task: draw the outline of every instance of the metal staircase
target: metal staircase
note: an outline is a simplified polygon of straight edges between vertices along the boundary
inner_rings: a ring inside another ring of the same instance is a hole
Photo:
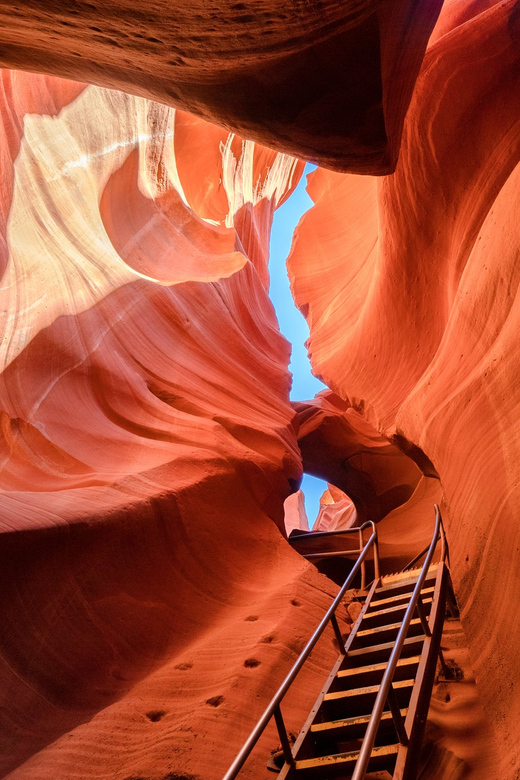
[[[351,587],[358,570],[364,567],[369,550],[374,550],[374,568],[378,575],[377,532],[371,523],[372,534],[333,603],[227,773],[222,780],[234,780],[270,719],[275,718],[281,742],[284,762],[278,780],[332,779],[415,780],[424,728],[438,659],[444,668],[440,640],[446,607],[448,576],[445,560],[446,549],[439,508],[435,506],[436,518],[434,534],[422,567],[383,577],[376,576],[369,590],[358,597],[362,604],[361,612],[344,645],[335,613],[347,589]],[[329,621],[331,623],[342,650],[294,745],[290,745],[280,709],[280,703]],[[432,562],[439,537],[442,541],[439,563]]]

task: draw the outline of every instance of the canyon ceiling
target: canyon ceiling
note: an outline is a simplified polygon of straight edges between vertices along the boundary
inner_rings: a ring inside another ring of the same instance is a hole
[[[520,0],[413,0],[182,2],[23,0],[0,4],[0,266],[0,367],[0,600],[0,776],[16,780],[218,780],[326,608],[336,587],[292,550],[286,541],[283,502],[298,489],[303,467],[349,493],[360,516],[379,520],[385,565],[394,568],[425,545],[433,525],[432,504],[442,498],[453,582],[485,720],[485,739],[460,698],[442,713],[455,738],[442,747],[445,780],[519,777],[518,726],[520,712],[518,595],[520,582],[520,300]],[[288,344],[281,335],[269,296],[268,245],[273,212],[291,195],[303,173],[305,159],[319,164],[307,183],[314,206],[301,218],[287,262],[294,296],[310,327],[309,351],[313,369],[331,390],[291,406]],[[298,697],[288,700],[286,719],[291,730],[298,730],[336,654],[331,641],[304,673]],[[243,774],[251,779],[265,777],[265,752]],[[485,741],[488,762],[473,758]],[[277,741],[267,732],[266,751]]]

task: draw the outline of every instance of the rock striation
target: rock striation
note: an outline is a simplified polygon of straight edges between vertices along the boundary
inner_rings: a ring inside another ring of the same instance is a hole
[[[411,458],[401,452],[397,447],[370,425],[362,415],[348,403],[332,392],[326,390],[317,394],[314,400],[307,402],[295,402],[293,405],[297,413],[298,441],[302,454],[304,471],[330,482],[350,497],[355,506],[357,517],[360,524],[368,520],[379,521],[392,510],[406,502],[412,495],[421,477],[421,471]]]
[[[319,614],[331,587],[289,549],[276,525],[283,529],[283,501],[300,481],[301,463],[289,400],[288,345],[281,336],[267,292],[267,246],[273,211],[297,184],[303,164],[177,111],[141,98],[40,75],[5,70],[1,73],[2,253],[0,376],[0,550],[2,565],[0,661],[1,699],[0,775],[16,770],[17,777],[71,777],[72,767],[85,766],[85,776],[129,777],[154,747],[148,740],[123,762],[117,729],[107,738],[105,717],[72,731],[117,701],[123,722],[138,706],[124,697],[132,687],[166,663],[175,682],[187,651],[194,664],[227,623],[265,612],[274,593],[285,593],[290,630],[281,627],[276,645],[290,663],[295,651],[291,635],[307,618],[290,601],[315,600],[309,611]],[[213,677],[202,678],[196,706],[192,700],[193,726],[217,710],[205,701],[219,695]],[[225,663],[236,670],[223,688],[230,691],[244,670],[242,635],[238,632]],[[78,757],[98,740],[104,734],[99,768]],[[138,733],[149,729],[152,700],[140,714]],[[222,772],[231,756],[224,740],[216,771]],[[184,724],[181,706],[168,722],[173,732]],[[193,773],[204,775],[203,756],[195,756]],[[43,750],[62,735],[68,747]],[[228,726],[236,732],[241,714],[239,707]],[[170,771],[190,764],[187,753]],[[263,632],[277,625],[276,609]]]
[[[443,495],[452,574],[476,687],[461,693],[456,708],[435,700],[432,721],[448,735],[428,774],[468,780],[489,766],[507,780],[520,773],[517,729],[520,707],[517,655],[520,631],[515,621],[519,532],[518,288],[520,160],[520,13],[518,0],[446,0],[436,26],[441,0],[361,0],[351,3],[193,2],[138,4],[132,1],[21,3],[0,7],[3,31],[0,74],[0,321],[0,530],[2,630],[0,634],[0,774],[13,780],[131,780],[217,780],[328,604],[335,587],[291,550],[285,539],[283,501],[298,488],[303,465],[349,495],[360,518],[378,519],[385,565],[396,569],[422,547],[430,533],[431,504]],[[309,402],[289,405],[289,346],[281,336],[268,295],[268,242],[273,211],[291,194],[303,170],[295,155],[321,163],[308,184],[315,205],[297,229],[289,263],[295,300],[308,319],[313,367],[332,390]],[[288,729],[299,728],[336,651],[329,635],[287,708]],[[261,751],[243,775],[258,780],[266,770]],[[262,750],[276,745],[274,731],[266,733]],[[293,522],[305,521],[293,496]]]
[[[340,396],[359,409],[382,434],[406,442],[439,474],[445,498],[445,514],[453,577],[472,664],[490,727],[499,744],[501,761],[496,773],[512,779],[519,770],[516,729],[520,708],[516,651],[520,637],[509,616],[514,601],[519,540],[517,466],[520,452],[516,389],[518,373],[518,227],[520,139],[520,19],[518,2],[463,3],[446,2],[422,65],[405,123],[399,161],[394,175],[377,180],[319,170],[312,175],[308,191],[316,204],[300,223],[289,262],[296,301],[308,318],[311,333],[309,347],[315,371]],[[484,617],[493,603],[493,625]]]
[[[315,531],[324,531],[341,530],[349,528],[358,524],[356,508],[351,498],[342,491],[333,485],[329,484],[327,489],[321,497],[319,510],[314,527]]]
[[[309,522],[306,511],[304,494],[301,489],[287,497],[284,503],[284,523],[287,536],[290,536],[293,530],[309,531]]]
[[[344,170],[377,173],[393,171],[397,158],[403,122],[429,35],[438,15],[443,0],[357,0],[353,4],[334,1],[295,4],[292,0],[222,0],[209,6],[205,0],[181,0],[173,6],[165,0],[157,0],[144,6],[134,0],[109,0],[71,3],[64,0],[51,0],[43,6],[28,0],[22,0],[15,5],[0,6],[0,24],[3,30],[0,66],[51,74],[122,90],[184,109],[278,150]]]

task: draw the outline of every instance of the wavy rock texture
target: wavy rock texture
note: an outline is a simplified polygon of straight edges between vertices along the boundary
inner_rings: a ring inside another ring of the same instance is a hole
[[[137,777],[158,780],[173,776],[219,780],[294,661],[331,601],[333,585],[280,543],[280,535],[234,478],[218,490],[212,481],[183,495],[184,524],[172,516],[176,502],[164,500],[162,513],[152,504],[155,524],[140,522],[136,509],[109,533],[100,529],[97,545],[86,532],[75,543],[68,538],[59,547],[52,538],[40,554],[56,551],[36,567],[33,555],[30,579],[15,605],[21,609],[37,599],[47,614],[38,624],[23,623],[31,632],[33,685],[38,684],[38,694],[27,691],[10,711],[10,744],[2,735],[4,772],[14,758],[26,761],[8,774],[9,780],[126,780]],[[299,730],[304,709],[309,710],[337,655],[331,631],[326,634],[283,709],[289,730]],[[269,730],[243,772],[244,778],[269,778],[265,759],[279,742],[274,728]],[[201,511],[201,500],[205,503],[206,523],[191,522]],[[348,632],[348,613],[342,609],[342,630]],[[36,598],[34,585],[53,594]],[[40,574],[44,564],[49,572],[45,581]],[[43,665],[50,651],[52,664]]]
[[[294,188],[302,166],[293,159],[146,99],[179,105],[258,141],[344,171],[378,174],[392,172],[402,140],[396,174],[380,180],[318,170],[309,187],[316,205],[299,227],[291,261],[295,298],[310,320],[313,366],[337,395],[298,408],[307,442],[335,443],[331,431],[341,421],[341,440],[323,471],[361,506],[373,498],[389,566],[401,563],[403,535],[415,550],[431,527],[425,511],[440,489],[396,448],[407,449],[425,475],[441,475],[453,575],[491,744],[497,742],[496,775],[513,780],[520,770],[516,724],[520,716],[517,659],[520,630],[512,618],[517,590],[519,419],[515,390],[518,371],[518,196],[520,181],[520,9],[516,0],[448,1],[420,65],[441,2],[402,0],[268,6],[255,0],[212,7],[198,2],[170,4],[29,2],[1,7],[3,64],[78,79],[81,83],[5,71],[1,74],[0,315],[4,335],[0,349],[0,495],[3,627],[0,643],[2,773],[18,780],[83,778],[217,780],[270,695],[264,680],[281,679],[329,601],[333,587],[290,550],[283,538],[283,501],[297,485],[302,470],[294,412],[288,401],[288,352],[267,297],[267,247],[272,212]],[[474,740],[456,735],[468,709],[463,694],[437,771],[461,780],[475,770],[482,725],[479,712],[471,723]],[[299,728],[335,652],[329,635],[286,711],[289,729]],[[346,484],[340,453],[349,440],[357,458],[358,496]],[[129,88],[138,98],[85,86],[84,82]],[[252,779],[266,774],[261,751],[247,770]],[[376,464],[382,452],[391,451],[396,471]]]
[[[320,500],[320,506],[313,530],[322,531],[343,530],[358,524],[358,520],[356,508],[351,498],[342,491],[329,483],[327,490],[323,494]]]
[[[309,531],[309,523],[305,507],[305,499],[302,490],[298,490],[297,492],[290,495],[284,502],[284,522],[287,535],[288,537],[293,530],[300,530]]]
[[[119,89],[183,108],[274,148],[343,170],[377,173],[392,171],[396,163],[403,122],[425,48],[443,0],[358,0],[346,3],[333,0],[317,3],[295,3],[290,0],[220,0],[210,5],[204,0],[180,0],[173,5],[165,0],[143,3],[133,0],[105,0],[91,3],[51,0],[44,5],[25,0],[16,4],[0,4],[0,24],[3,30],[0,66],[41,72]]]
[[[442,643],[444,656],[449,666],[456,669],[457,679],[450,681],[440,676],[434,686],[428,714],[422,758],[422,764],[418,776],[419,780],[433,780],[440,777],[444,780],[483,780],[487,777],[495,776],[498,757],[494,741],[490,736],[487,717],[479,693],[479,687],[476,683],[466,645],[466,638],[459,620],[450,618],[445,622]]]
[[[206,779],[220,777],[272,690],[259,691],[263,672],[280,653],[280,679],[327,604],[332,586],[290,550],[282,537],[284,500],[301,478],[301,463],[289,400],[288,345],[280,335],[267,291],[267,245],[273,212],[297,183],[303,164],[176,111],[143,99],[47,77],[6,71],[1,73],[2,255],[0,377],[0,551],[2,562],[0,661],[1,692],[0,773],[15,771],[16,778],[128,777],[153,770],[158,778],[181,770]],[[166,708],[156,680],[174,693],[161,755],[150,729],[164,729],[145,713]],[[196,734],[213,734],[218,726],[221,746],[219,754],[196,750]],[[193,663],[192,694],[177,686],[187,662]],[[311,688],[333,648],[330,636],[323,659],[306,675]],[[218,686],[207,649],[213,649],[227,675]],[[257,703],[243,719],[243,702],[249,696]],[[220,695],[234,703],[218,708]]]
[[[516,387],[519,370],[518,334],[520,145],[520,6],[512,1],[476,3],[447,2],[423,64],[405,124],[401,156],[394,176],[379,180],[316,171],[308,188],[316,204],[300,224],[290,263],[296,301],[307,314],[311,330],[310,347],[315,371],[386,436],[396,432],[422,450],[440,475],[446,501],[445,517],[455,586],[480,695],[500,749],[501,763],[496,775],[513,779],[520,770],[516,724],[520,716],[517,653],[520,630],[510,617],[517,599],[517,562],[520,545],[518,469],[520,432]],[[488,618],[490,603],[494,605],[492,625]]]
[[[392,573],[408,563],[430,541],[433,518],[432,504],[442,498],[438,480],[424,477],[416,463],[368,423],[361,414],[331,391],[321,391],[313,401],[292,403],[297,412],[298,436],[305,471],[330,481],[333,486],[322,498],[322,505],[313,530],[344,530],[370,520],[377,523],[380,544],[382,573]],[[353,534],[312,540],[312,552],[326,552],[356,550],[361,545],[358,536]],[[341,584],[346,576],[343,559],[331,558],[317,562],[319,570]],[[302,539],[297,548],[304,550],[306,543]]]
[[[360,523],[370,520],[376,522],[410,498],[421,476],[421,472],[415,463],[369,424],[361,414],[335,394],[326,390],[319,393],[312,402],[295,402],[293,406],[297,412],[298,436],[305,471],[327,480],[348,495],[353,500]]]
[[[344,492],[333,485],[329,484],[320,499],[317,516],[313,519],[313,531],[328,531],[345,529],[357,524],[357,517],[355,505],[350,498]],[[301,489],[288,497],[284,503],[284,519],[287,536],[294,530],[309,531],[309,519],[306,512],[305,503],[305,496]]]

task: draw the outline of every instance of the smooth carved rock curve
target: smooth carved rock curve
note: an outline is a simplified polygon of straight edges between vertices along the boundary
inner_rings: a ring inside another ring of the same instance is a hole
[[[55,778],[58,765],[67,776],[73,766],[91,766],[77,756],[104,731],[94,716],[118,703],[120,722],[131,719],[136,705],[128,691],[165,665],[173,682],[182,664],[198,661],[229,620],[231,644],[223,655],[234,672],[219,693],[208,668],[199,705],[192,704],[192,723],[204,722],[212,696],[228,698],[244,667],[242,625],[251,610],[272,615],[262,629],[277,633],[282,647],[305,617],[291,606],[291,598],[308,602],[317,616],[327,599],[318,578],[286,545],[283,535],[283,501],[301,478],[301,462],[289,400],[288,345],[280,334],[266,289],[268,240],[273,211],[296,186],[304,164],[169,108],[140,98],[45,76],[2,70],[0,158],[2,162],[1,218],[2,278],[0,292],[3,338],[0,347],[0,542],[2,565],[0,660],[1,699],[0,774]],[[114,742],[104,746],[107,772],[121,766],[121,747],[114,732]],[[270,607],[273,592],[282,593],[290,617],[278,627],[279,612]],[[175,735],[184,722],[181,689],[178,703],[167,723]],[[215,764],[221,774],[231,757],[226,739]],[[254,648],[247,654],[270,666],[269,651]],[[137,755],[157,768],[162,759],[142,748]],[[242,705],[234,701],[231,731],[236,731]],[[192,759],[193,772],[203,772],[202,756]],[[135,772],[136,757],[129,754],[127,777]],[[151,701],[144,712],[168,710]],[[244,585],[243,558],[247,549],[248,579]],[[144,714],[138,732],[152,723]]]
[[[520,712],[516,650],[520,636],[508,618],[519,546],[518,491],[519,434],[516,389],[518,373],[518,218],[520,171],[520,15],[518,2],[463,3],[446,2],[422,65],[405,123],[400,158],[394,175],[377,180],[319,170],[312,174],[308,190],[316,205],[306,214],[298,228],[289,263],[295,299],[311,325],[309,347],[315,372],[339,395],[360,410],[381,433],[419,446],[441,479],[453,577],[471,659],[490,730],[490,754],[496,739],[495,770],[512,779],[519,770],[515,725]],[[490,604],[494,604],[493,626],[484,617]]]
[[[205,1],[168,3],[162,0],[144,5],[134,0],[106,0],[102,3],[75,3],[53,0],[43,6],[23,0],[14,7],[0,8],[0,22],[3,32],[0,66],[32,70],[122,90],[188,110],[262,144],[336,169],[378,174],[393,171],[398,155],[403,121],[427,42],[443,0],[358,0],[351,2],[294,3],[289,0],[274,3],[267,0],[223,0],[210,6]]]

